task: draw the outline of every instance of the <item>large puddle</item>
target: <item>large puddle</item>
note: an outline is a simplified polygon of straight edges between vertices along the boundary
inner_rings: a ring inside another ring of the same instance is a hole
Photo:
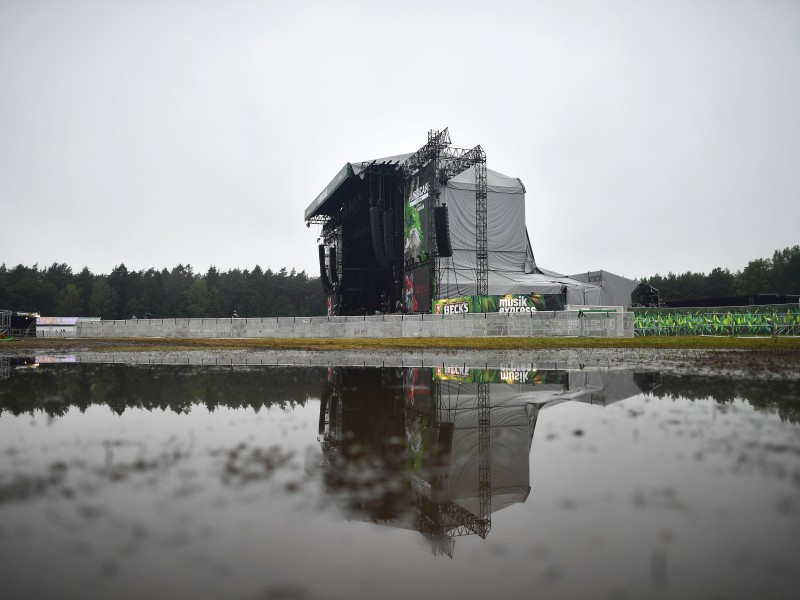
[[[800,383],[605,368],[537,369],[446,367],[322,367],[41,364],[31,359],[12,359],[0,376],[0,596],[11,598],[416,598],[795,598],[800,579]]]

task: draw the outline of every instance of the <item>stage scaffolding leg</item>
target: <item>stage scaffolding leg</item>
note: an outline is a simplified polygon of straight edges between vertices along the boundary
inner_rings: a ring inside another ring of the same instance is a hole
[[[485,153],[481,150],[479,159],[475,164],[476,188],[476,295],[488,295],[488,273],[487,214],[487,199],[488,193],[486,171]]]
[[[439,299],[442,268],[440,264],[437,249],[432,242],[435,238],[434,215],[433,210],[439,203],[440,185],[456,175],[471,167],[475,167],[476,203],[476,263],[475,278],[477,295],[488,295],[488,282],[487,203],[488,193],[486,163],[486,155],[480,144],[471,149],[456,148],[451,146],[449,132],[446,128],[441,131],[429,130],[427,143],[402,164],[407,178],[411,177],[430,161],[433,161],[432,178],[430,182],[430,201],[428,205],[428,256],[431,267],[431,299]]]
[[[479,438],[479,512],[478,535],[484,539],[491,529],[491,477],[490,432],[490,399],[488,383],[479,383],[478,388]]]

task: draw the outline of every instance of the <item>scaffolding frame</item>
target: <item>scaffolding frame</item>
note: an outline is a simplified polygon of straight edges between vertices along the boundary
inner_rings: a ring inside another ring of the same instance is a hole
[[[480,145],[467,149],[452,146],[448,128],[440,130],[429,130],[427,143],[403,163],[404,177],[408,178],[432,162],[428,209],[428,259],[417,266],[431,265],[431,299],[441,299],[439,286],[442,276],[442,270],[436,244],[431,243],[436,238],[434,210],[438,206],[441,192],[440,186],[445,184],[448,180],[472,167],[475,167],[476,234],[476,261],[475,278],[477,295],[488,295],[488,190],[486,166],[486,153]]]
[[[477,403],[479,422],[479,483],[479,519],[476,525],[480,537],[485,538],[491,528],[491,475],[490,436],[491,432],[490,415],[490,396],[488,383],[478,383]]]
[[[11,311],[7,310],[0,310],[0,337],[10,337],[11,331]]]

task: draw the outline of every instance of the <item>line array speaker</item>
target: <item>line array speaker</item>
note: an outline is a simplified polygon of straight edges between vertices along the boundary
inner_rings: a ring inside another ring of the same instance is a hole
[[[320,278],[323,288],[325,295],[329,295],[332,291],[332,286],[329,280],[326,268],[325,261],[325,245],[321,244],[318,246],[319,256],[320,274]]]
[[[382,209],[378,206],[374,206],[370,208],[370,225],[373,250],[376,258],[379,264],[384,267],[388,267],[388,261],[384,249],[382,226]]]
[[[329,249],[329,261],[328,268],[331,282],[335,284],[339,280],[338,276],[337,263],[337,251],[336,246],[331,246]]]
[[[452,250],[450,238],[448,209],[445,205],[434,208],[435,227],[436,235],[437,250],[440,257],[452,257]]]
[[[395,260],[396,245],[395,244],[394,227],[393,210],[389,209],[384,212],[383,217],[384,226],[383,229],[385,253],[389,261]]]

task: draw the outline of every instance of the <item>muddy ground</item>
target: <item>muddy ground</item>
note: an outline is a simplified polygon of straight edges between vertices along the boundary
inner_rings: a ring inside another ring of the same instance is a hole
[[[435,340],[418,340],[410,345],[407,340],[395,343],[391,340],[367,340],[362,344],[357,340],[293,340],[289,341],[240,339],[52,339],[25,338],[0,344],[0,355],[9,356],[55,354],[139,356],[146,352],[148,360],[160,362],[159,357],[193,356],[192,362],[206,360],[211,357],[233,362],[249,362],[248,357],[268,355],[284,362],[306,362],[335,363],[339,357],[345,358],[343,364],[351,364],[353,354],[395,359],[402,357],[411,363],[416,357],[427,364],[440,359],[444,362],[494,366],[518,363],[557,363],[566,367],[605,366],[676,372],[710,372],[742,377],[800,379],[800,345],[794,340],[776,342],[743,340],[738,349],[728,341],[716,348],[684,348],[680,338],[674,338],[674,347],[670,347],[661,340],[653,347],[634,346],[633,342],[627,347],[606,347],[603,340],[598,341],[599,347],[591,347],[591,340],[576,340],[573,348],[568,340],[553,340],[551,348],[546,342],[532,348],[527,340],[520,340],[516,348],[513,340],[503,339],[502,343],[465,341],[463,347],[454,347],[451,340],[438,345]]]

